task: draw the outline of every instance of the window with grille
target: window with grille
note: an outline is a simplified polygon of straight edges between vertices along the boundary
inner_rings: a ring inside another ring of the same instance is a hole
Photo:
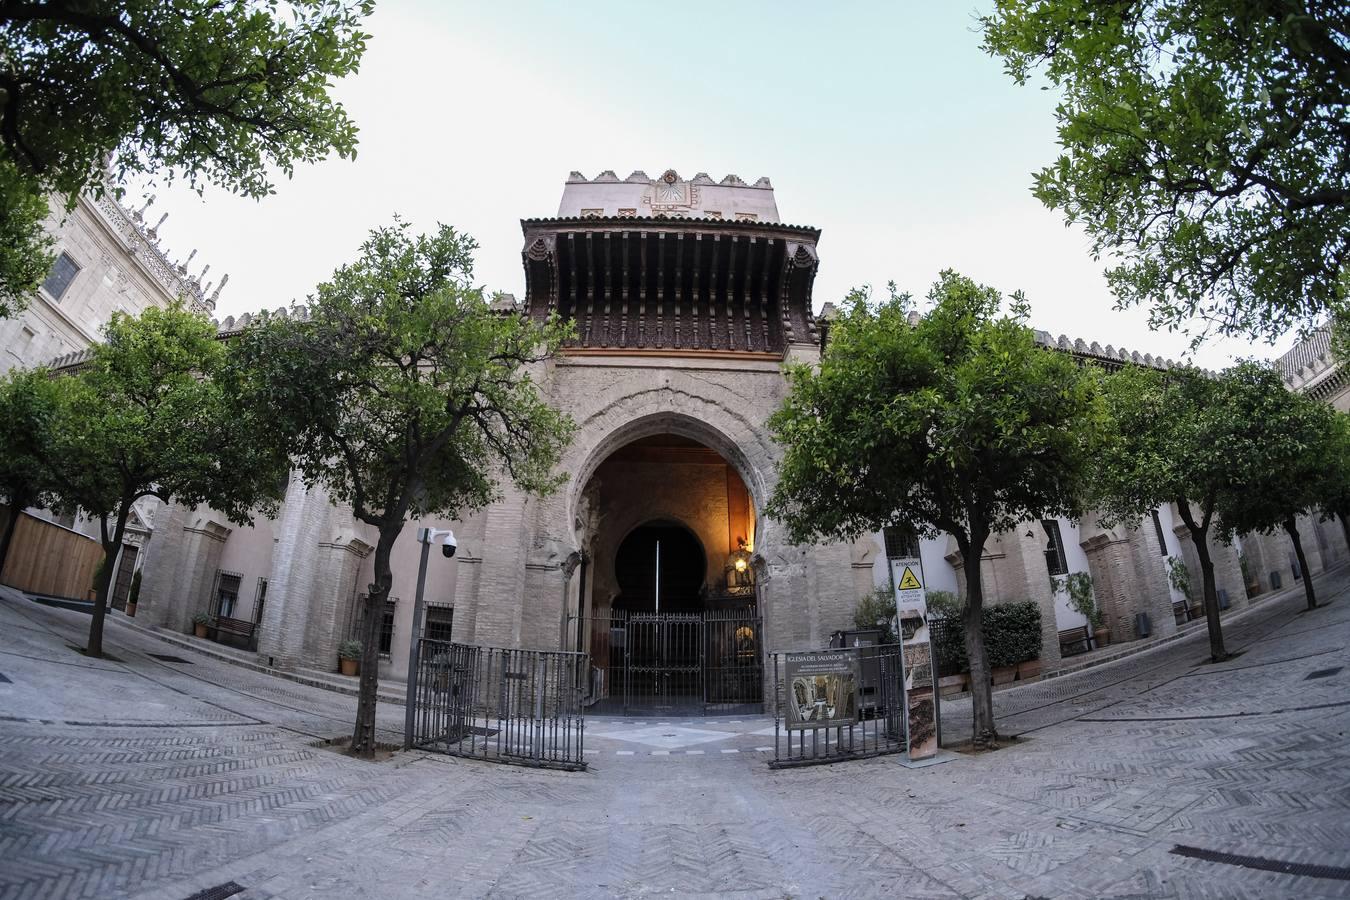
[[[453,607],[445,606],[429,606],[425,608],[424,638],[429,640],[449,642],[451,638],[453,614]]]
[[[887,559],[893,559],[911,557],[916,557],[920,556],[918,536],[913,529],[905,526],[891,526],[883,529],[883,537]]]
[[[217,617],[232,618],[238,598],[242,578],[242,574],[219,571],[217,576],[216,607],[216,613]]]
[[[379,632],[379,655],[388,657],[391,653],[396,605],[397,600],[386,600]]]
[[[62,252],[57,259],[51,270],[43,282],[42,287],[53,300],[60,301],[81,269],[67,253]]]
[[[1068,571],[1062,538],[1058,521],[1052,520],[1042,520],[1041,524],[1047,536],[1047,543],[1044,551],[1049,574],[1053,576],[1067,575]]]
[[[1164,536],[1164,533],[1157,510],[1152,510],[1152,520],[1160,550],[1160,555],[1166,557],[1168,553]]]

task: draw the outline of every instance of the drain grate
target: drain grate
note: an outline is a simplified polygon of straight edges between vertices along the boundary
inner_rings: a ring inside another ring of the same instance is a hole
[[[200,891],[189,896],[184,900],[223,900],[245,891],[244,887],[232,881]]]
[[[1344,881],[1350,881],[1350,867],[1345,867],[1305,863],[1301,863],[1219,852],[1205,849],[1180,845],[1175,845],[1170,852],[1175,855],[1212,862],[1292,875]]]
[[[174,655],[170,655],[154,653],[149,653],[146,655],[164,662],[182,664],[193,664],[192,661]]]
[[[1304,680],[1311,680],[1333,676],[1343,670],[1343,666],[1335,667],[1317,670],[1306,676]]]

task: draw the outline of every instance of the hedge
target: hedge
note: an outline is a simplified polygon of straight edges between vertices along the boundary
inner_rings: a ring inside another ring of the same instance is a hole
[[[983,611],[982,631],[991,667],[1006,666],[1041,657],[1041,611],[1034,600],[988,606]],[[931,620],[933,648],[939,662],[941,675],[956,674],[970,669],[964,641],[964,628],[960,618],[945,619],[936,617]]]

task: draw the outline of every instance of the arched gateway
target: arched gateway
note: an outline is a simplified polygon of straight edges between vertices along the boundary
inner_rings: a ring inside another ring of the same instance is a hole
[[[396,679],[406,675],[415,593],[418,526],[454,527],[461,548],[454,560],[434,560],[427,571],[427,635],[485,647],[584,650],[592,659],[586,682],[588,708],[671,711],[753,708],[764,695],[759,661],[767,651],[825,646],[834,629],[850,627],[854,603],[874,582],[873,545],[792,547],[762,510],[774,487],[776,451],[764,424],[786,393],[783,362],[818,360],[821,334],[811,303],[819,231],[781,223],[769,180],[685,178],[670,170],[656,179],[640,173],[568,179],[556,217],[522,220],[525,297],[498,296],[499,310],[541,320],[555,313],[575,322],[577,337],[531,375],[543,395],[577,422],[577,432],[558,469],[569,479],[554,495],[537,501],[507,487],[501,499],[463,522],[410,522],[394,551],[394,585],[382,619],[382,673]],[[194,612],[215,610],[212,585],[227,579],[241,597],[235,616],[253,616],[258,659],[269,666],[334,669],[338,642],[358,629],[359,598],[371,578],[373,534],[321,490],[294,478],[278,519],[238,529],[210,510],[171,506],[161,515],[141,606],[152,622],[187,631]],[[665,569],[656,573],[659,544]]]

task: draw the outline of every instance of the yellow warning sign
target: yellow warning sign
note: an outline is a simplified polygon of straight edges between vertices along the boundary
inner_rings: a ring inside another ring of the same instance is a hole
[[[898,589],[903,590],[911,590],[922,589],[922,584],[909,566],[905,566],[903,574],[899,580]]]

